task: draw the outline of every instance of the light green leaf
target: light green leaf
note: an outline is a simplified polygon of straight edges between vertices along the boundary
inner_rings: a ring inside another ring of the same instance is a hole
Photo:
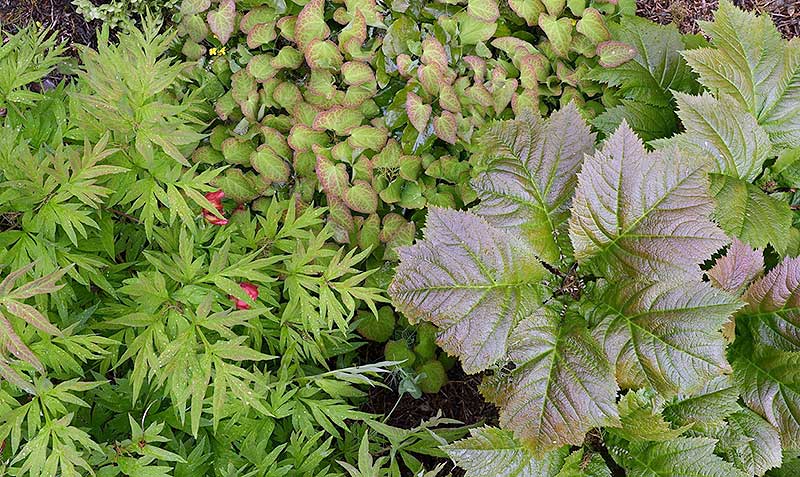
[[[723,230],[730,235],[738,238],[754,248],[764,248],[770,243],[779,253],[785,250],[788,243],[793,214],[788,204],[769,196],[757,187],[745,181],[721,174],[710,174],[711,182],[711,192],[717,203],[714,215]]]

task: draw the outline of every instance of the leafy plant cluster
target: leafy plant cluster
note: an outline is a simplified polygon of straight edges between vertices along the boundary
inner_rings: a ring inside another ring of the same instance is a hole
[[[514,110],[535,108],[543,112],[575,100],[589,117],[601,113],[607,104],[616,104],[616,86],[604,86],[588,77],[595,66],[618,66],[635,56],[632,46],[613,40],[610,29],[633,11],[633,2],[528,0],[508,3],[489,0],[450,2],[399,2],[377,3],[373,0],[288,2],[247,2],[188,0],[182,3],[183,54],[199,63],[197,72],[222,93],[214,106],[221,123],[214,127],[209,143],[196,151],[194,161],[233,164],[218,181],[227,195],[244,201],[289,188],[309,204],[321,187],[338,242],[372,249],[375,257],[396,260],[396,247],[411,244],[420,215],[412,213],[430,206],[463,207],[477,198],[469,183],[472,168],[468,159],[474,131],[489,119],[511,115]]]
[[[98,5],[90,0],[71,0],[77,11],[87,22],[96,20],[113,29],[130,27],[133,20],[144,18],[148,15],[163,15],[167,18],[172,17],[177,11],[181,0],[109,0]]]
[[[422,472],[418,454],[444,455],[437,446],[446,441],[431,431],[452,421],[439,418],[410,431],[387,427],[359,409],[366,391],[393,363],[358,365],[353,318],[359,306],[378,314],[384,290],[366,283],[377,270],[364,270],[369,252],[334,244],[335,229],[324,220],[325,210],[287,193],[244,204],[221,193],[216,182],[225,170],[224,164],[192,163],[192,155],[205,136],[212,110],[205,105],[210,91],[187,74],[192,66],[169,55],[176,33],[159,33],[160,25],[150,20],[109,42],[107,28],[100,34],[97,49],[83,48],[78,76],[48,91],[33,89],[61,59],[61,49],[47,33],[26,29],[2,42],[3,72],[14,71],[17,79],[0,81],[4,111],[0,133],[0,426],[0,474],[14,476],[339,476],[350,463],[357,464],[359,444],[371,428],[372,442],[392,442],[396,449],[379,462],[383,470],[399,477],[401,468]],[[464,432],[451,429],[440,434],[451,440]]]
[[[495,475],[602,476],[615,474],[733,476],[794,475],[800,437],[797,322],[798,265],[792,222],[795,216],[777,180],[792,187],[798,148],[800,42],[783,40],[769,19],[746,13],[723,0],[713,22],[700,24],[710,41],[680,52],[685,61],[660,65],[690,91],[688,65],[702,87],[693,94],[672,90],[683,132],[650,143],[656,150],[648,150],[624,117],[648,110],[661,117],[656,96],[667,90],[631,91],[618,112],[621,125],[600,145],[573,103],[543,120],[531,112],[485,126],[478,141],[483,170],[472,182],[481,201],[468,211],[431,207],[422,239],[400,250],[401,261],[389,291],[396,305],[410,320],[431,322],[439,328],[438,343],[447,352],[457,356],[468,373],[485,372],[482,394],[500,409],[500,428],[472,429],[471,437],[445,447],[451,457],[472,476]],[[635,62],[629,67],[603,73],[613,84],[646,80],[645,63]]]

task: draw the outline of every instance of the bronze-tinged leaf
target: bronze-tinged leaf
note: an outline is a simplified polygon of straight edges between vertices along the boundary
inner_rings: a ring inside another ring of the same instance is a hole
[[[498,389],[493,389],[488,393],[500,409],[500,425],[514,431],[515,436],[538,456],[566,445],[581,445],[588,430],[593,427],[620,425],[619,414],[616,403],[617,386],[612,367],[598,344],[590,334],[583,319],[568,313],[562,317],[560,311],[547,307],[542,307],[520,323],[514,330],[509,341],[510,356],[516,367],[505,380],[500,382]],[[486,386],[496,386],[495,382]]]
[[[456,118],[454,114],[448,111],[443,111],[439,116],[434,119],[433,123],[435,134],[444,141],[450,144],[455,144],[457,140],[457,129]]]
[[[13,315],[23,320],[29,324],[46,333],[53,336],[61,335],[61,331],[56,327],[50,323],[48,319],[40,312],[33,307],[23,303],[11,300],[3,300],[3,306]]]
[[[725,356],[725,342],[720,329],[743,304],[729,293],[711,287],[708,282],[682,280],[676,279],[649,284],[641,280],[617,280],[607,286],[603,295],[593,298],[598,325],[593,331],[609,359],[616,366],[618,382],[625,388],[652,387],[666,397],[695,389],[711,378],[731,371]]]
[[[724,256],[719,258],[707,274],[712,284],[717,288],[738,294],[764,271],[764,259],[762,250],[755,249],[737,239],[733,239],[733,243]]]
[[[406,99],[405,107],[408,118],[410,122],[418,132],[422,133],[426,130],[432,111],[431,105],[423,103],[422,99],[419,96],[412,92],[408,92]]]
[[[529,240],[538,256],[552,265],[560,265],[562,258],[571,256],[567,231],[570,204],[577,182],[577,175],[585,155],[593,153],[595,136],[582,118],[576,106],[572,103],[546,120],[541,120],[537,113],[527,112],[512,120],[496,122],[484,130],[479,142],[481,154],[489,159],[486,172],[471,182],[477,192],[482,202],[473,210],[492,224]]]
[[[705,162],[688,158],[675,148],[647,153],[642,142],[624,122],[594,156],[587,158],[580,174],[570,220],[570,235],[577,259],[585,270],[611,279],[624,276],[674,279],[699,280],[702,276],[701,264],[728,243],[728,238],[709,218],[714,208],[714,203],[709,193]]]
[[[12,354],[18,358],[29,363],[40,372],[44,374],[45,370],[41,362],[16,333],[7,318],[0,311],[0,335],[2,346]]]
[[[409,247],[400,249],[401,262],[389,290],[396,307],[414,322],[421,320],[431,321],[441,329],[437,342],[447,353],[460,357],[465,372],[474,373],[486,369],[505,355],[508,336],[515,323],[539,307],[540,281],[547,274],[531,249],[511,235],[494,228],[480,217],[472,213],[431,207],[428,213],[425,239]]]

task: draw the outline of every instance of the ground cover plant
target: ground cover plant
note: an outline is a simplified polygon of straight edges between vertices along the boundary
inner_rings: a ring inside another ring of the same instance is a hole
[[[59,44],[54,33],[36,26],[5,34],[0,49],[0,397],[0,476],[497,476],[794,475],[800,465],[796,317],[800,141],[800,43],[783,39],[767,17],[744,13],[725,0],[697,35],[635,17],[636,4],[627,0],[206,0],[111,2],[103,7],[75,0],[84,14],[101,16],[103,25],[90,47]],[[453,402],[453,388],[475,382],[482,375],[481,393],[498,409],[462,423],[451,418],[459,407],[483,408],[473,401]],[[378,409],[370,401],[379,385],[389,405]],[[404,398],[405,419],[394,414]]]

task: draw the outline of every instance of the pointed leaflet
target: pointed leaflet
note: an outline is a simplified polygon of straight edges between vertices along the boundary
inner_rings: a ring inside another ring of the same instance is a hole
[[[744,409],[729,416],[728,420],[728,427],[722,435],[718,447],[738,468],[744,471],[749,475],[762,476],[771,468],[779,467],[782,462],[782,458],[780,437],[776,429],[759,415],[748,409]]]
[[[398,310],[402,312],[413,322],[421,319],[430,321],[441,329],[437,342],[449,354],[459,357],[466,373],[474,373],[486,369],[506,354],[506,343],[513,325],[537,307],[539,300],[539,282],[546,274],[532,250],[509,234],[494,228],[483,219],[471,213],[437,208],[429,209],[424,240],[400,250],[401,260],[389,292]]]
[[[420,134],[425,131],[432,112],[432,107],[428,104],[424,104],[421,98],[413,92],[408,92],[405,104],[406,111],[409,121]]]
[[[718,259],[715,264],[707,273],[712,284],[717,288],[737,294],[746,286],[763,272],[764,264],[763,251],[754,249],[735,238],[725,256]]]
[[[710,174],[711,182],[710,192],[714,197],[717,204],[714,215],[721,228],[730,235],[738,238],[755,248],[765,248],[769,243],[780,253],[784,253],[788,244],[793,214],[788,204],[768,195],[756,186],[742,180],[719,174]]]
[[[672,428],[662,415],[656,405],[652,391],[638,390],[640,391],[630,391],[620,399],[619,404],[620,419],[622,424],[621,429],[612,429],[613,434],[628,441],[664,441],[673,439],[679,436],[688,429],[691,425],[676,429]]]
[[[743,298],[747,304],[736,319],[740,322],[748,322],[754,333],[758,338],[760,343],[788,351],[800,351],[800,257],[785,260],[763,277],[752,284],[745,293]]]
[[[732,363],[735,377],[739,385],[742,398],[749,408],[756,412],[779,430],[783,448],[796,448],[800,443],[800,353],[794,353],[765,348],[750,349],[742,346],[734,349]]]
[[[580,448],[568,456],[565,460],[564,465],[555,477],[612,477],[612,474],[603,457],[598,453],[590,453],[588,449]]]
[[[500,407],[500,422],[503,427],[513,430],[516,437],[538,456],[567,444],[579,445],[583,442],[587,431],[593,427],[620,425],[615,399],[617,390],[612,367],[605,357],[601,348],[589,333],[583,320],[569,313],[563,320],[558,311],[547,307],[542,307],[515,328],[509,343],[511,359],[517,366],[503,382],[486,384],[483,392]]]
[[[700,22],[702,30],[712,39],[712,47],[682,52],[689,64],[700,76],[700,81],[708,88],[731,96],[743,107],[755,115],[769,135],[774,146],[784,148],[800,146],[800,101],[796,100],[800,92],[800,44],[797,40],[785,42],[767,14],[760,16],[737,9],[729,0],[722,0],[712,22]]]
[[[568,208],[577,182],[577,173],[585,155],[593,151],[595,135],[591,133],[574,103],[555,113],[547,120],[543,121],[533,114],[525,114],[514,120],[496,122],[486,129],[480,141],[484,154],[490,158],[486,173],[472,182],[473,188],[477,191],[481,201],[474,211],[496,226],[524,236],[543,260],[555,265],[570,251],[562,248],[566,243],[566,227],[569,214]]]
[[[678,426],[701,424],[718,424],[733,413],[741,409],[738,403],[739,393],[731,375],[723,375],[711,379],[698,390],[690,395],[680,395],[672,402],[668,404],[662,412],[666,419]]]
[[[674,149],[649,153],[628,126],[624,123],[607,141],[602,150],[587,158],[580,174],[570,220],[570,235],[577,260],[587,270],[602,276],[639,275],[673,277],[682,275],[688,279],[699,279],[702,274],[699,265],[727,243],[727,239],[720,229],[708,218],[713,208],[703,164],[690,160]]]
[[[707,93],[697,97],[676,92],[675,96],[679,109],[678,114],[686,131],[665,141],[659,141],[659,145],[676,144],[682,149],[696,156],[709,158],[715,166],[713,170],[751,182],[761,173],[763,164],[771,155],[771,146],[768,135],[749,112],[743,109],[729,96],[722,94],[718,99]]]
[[[221,0],[218,9],[213,11],[208,12],[207,17],[208,24],[210,29],[223,45],[230,39],[235,27],[236,9],[235,0]]]
[[[616,461],[624,467],[627,477],[747,477],[747,475],[714,454],[716,439],[699,438],[678,438],[669,441],[652,443],[642,442],[633,442],[623,446],[613,446],[610,450]]]
[[[521,444],[507,431],[491,427],[484,427],[470,430],[470,437],[442,448],[456,464],[466,471],[466,477],[556,477],[561,469],[567,453],[567,448],[557,450],[547,454],[542,459],[537,459],[526,447]]]
[[[713,288],[706,282],[694,282],[673,280],[647,285],[641,282],[614,282],[596,302],[598,318],[604,317],[593,332],[605,350],[610,362],[616,365],[618,381],[622,387],[639,387],[650,386],[667,396],[692,389],[704,383],[709,378],[730,370],[725,357],[725,344],[721,331],[722,326],[741,305],[735,297]]]

